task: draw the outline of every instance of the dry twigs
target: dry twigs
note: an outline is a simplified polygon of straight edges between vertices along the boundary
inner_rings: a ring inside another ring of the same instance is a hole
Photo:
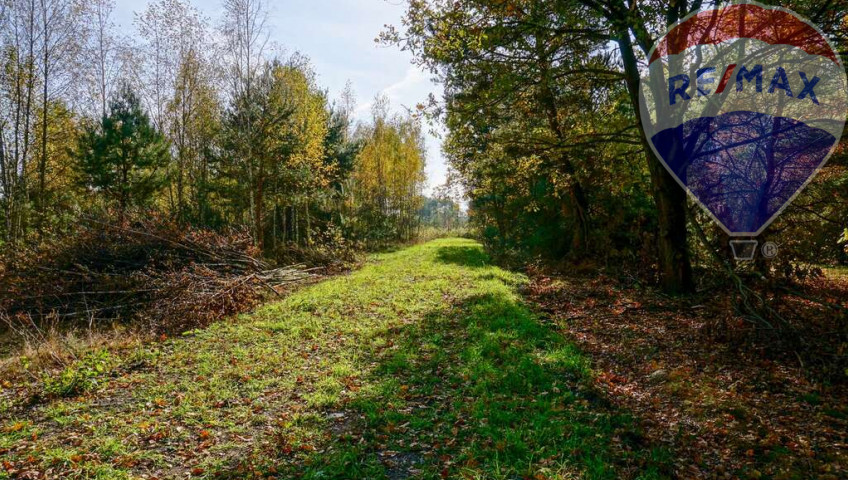
[[[90,326],[106,322],[141,322],[154,332],[180,330],[204,325],[226,316],[241,312],[256,304],[264,289],[277,295],[281,287],[313,277],[314,273],[303,265],[273,267],[259,256],[249,235],[241,231],[225,235],[207,231],[183,230],[172,224],[154,219],[115,224],[85,217],[78,234],[33,249],[8,253],[0,266],[0,311],[5,318],[27,318],[32,325],[41,326],[50,318],[60,319],[66,327]]]

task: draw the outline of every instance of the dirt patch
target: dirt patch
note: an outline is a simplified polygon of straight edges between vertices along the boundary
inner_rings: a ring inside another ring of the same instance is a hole
[[[378,452],[378,456],[383,464],[386,466],[386,475],[389,480],[404,480],[412,477],[420,472],[416,468],[419,464],[423,463],[424,459],[422,455],[415,452],[402,452],[385,451]]]

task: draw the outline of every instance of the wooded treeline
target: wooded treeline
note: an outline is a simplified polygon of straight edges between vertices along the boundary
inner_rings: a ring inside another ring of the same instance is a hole
[[[727,237],[691,202],[648,147],[638,116],[638,84],[649,51],[668,26],[694,11],[721,3],[684,0],[641,1],[629,0],[412,0],[400,28],[387,28],[380,39],[408,50],[445,84],[445,96],[421,107],[446,122],[449,132],[445,150],[470,199],[470,215],[494,253],[522,255],[543,255],[551,258],[598,258],[610,265],[629,265],[656,278],[668,292],[692,291],[694,267],[715,269],[728,254]],[[812,185],[760,238],[782,244],[781,270],[794,271],[799,262],[845,264],[848,219],[848,158],[844,142]],[[822,28],[844,58],[848,50],[848,1],[818,1],[774,2],[793,9]]]
[[[413,238],[423,197],[425,150],[420,122],[412,115],[391,115],[387,100],[378,98],[368,125],[353,121],[354,98],[350,87],[334,102],[319,84],[308,58],[300,54],[284,55],[269,39],[266,6],[262,0],[223,0],[223,17],[214,21],[204,17],[188,0],[155,0],[134,16],[138,38],[130,39],[113,23],[114,0],[0,0],[0,201],[3,219],[0,236],[7,245],[18,245],[72,232],[83,214],[120,221],[157,212],[180,226],[220,229],[239,227],[248,228],[257,246],[271,254],[290,245],[308,247],[316,243],[360,242],[377,244]]]

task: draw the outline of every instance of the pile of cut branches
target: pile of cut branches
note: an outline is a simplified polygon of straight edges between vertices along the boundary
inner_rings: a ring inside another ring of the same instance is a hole
[[[71,328],[118,322],[129,322],[155,332],[179,331],[205,325],[217,319],[244,311],[254,305],[265,292],[277,292],[281,286],[308,278],[312,275],[302,264],[275,268],[260,257],[249,234],[239,230],[224,235],[216,232],[181,229],[173,223],[156,218],[135,219],[118,224],[85,217],[75,234],[47,242],[35,248],[5,252],[0,259],[0,314],[8,325],[38,325],[48,320]]]

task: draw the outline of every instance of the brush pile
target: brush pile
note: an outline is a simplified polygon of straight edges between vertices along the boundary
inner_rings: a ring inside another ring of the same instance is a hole
[[[282,286],[310,278],[310,272],[302,265],[274,268],[260,257],[249,234],[242,232],[223,234],[178,228],[175,224],[153,218],[114,224],[87,217],[81,224],[76,233],[34,248],[7,252],[0,260],[0,314],[8,325],[16,324],[38,326],[47,321],[71,328],[118,322],[131,322],[155,332],[177,332],[205,325],[220,318],[242,312],[255,305],[264,293],[277,293]]]

